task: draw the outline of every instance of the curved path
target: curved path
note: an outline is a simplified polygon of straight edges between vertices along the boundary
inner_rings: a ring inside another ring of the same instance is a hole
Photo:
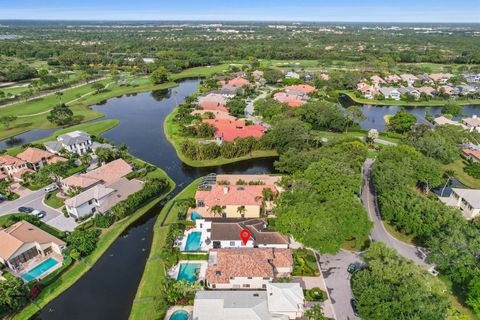
[[[380,216],[376,193],[375,193],[372,175],[372,167],[375,160],[371,159],[367,159],[364,164],[363,173],[363,177],[364,181],[362,189],[361,200],[370,217],[374,224],[370,237],[372,241],[382,241],[389,247],[394,249],[402,256],[413,261],[418,265],[429,267],[430,265],[420,255],[418,250],[419,248],[401,241],[391,235],[386,229]]]

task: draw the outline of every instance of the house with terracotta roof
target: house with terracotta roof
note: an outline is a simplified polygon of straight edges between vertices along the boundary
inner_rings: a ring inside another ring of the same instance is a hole
[[[29,169],[26,161],[10,155],[5,154],[0,156],[0,169],[2,174],[17,181],[22,181],[22,175],[25,173],[33,173],[33,170]]]
[[[199,104],[199,108],[202,110],[207,111],[219,111],[228,113],[228,109],[227,109],[226,105],[219,102],[209,101],[203,101]]]
[[[30,147],[21,152],[16,157],[26,162],[27,162],[29,168],[36,171],[49,164],[53,164],[59,162],[64,162],[68,161],[66,158],[58,156],[50,152],[41,149]]]
[[[395,74],[387,76],[386,75],[385,80],[388,84],[389,83],[393,84],[402,81],[402,78]]]
[[[402,80],[407,82],[409,86],[413,86],[414,82],[419,80],[415,75],[411,74],[401,74],[400,77]]]
[[[214,119],[225,120],[235,121],[236,119],[237,118],[231,115],[227,112],[226,111],[214,110],[195,110],[190,113],[193,115],[199,115],[203,117],[206,114],[212,114]]]
[[[6,228],[0,230],[0,263],[6,266],[15,274],[22,275],[48,259],[53,259],[58,267],[63,264],[62,250],[66,247],[66,243],[41,229],[24,220],[22,220]],[[47,273],[45,271],[37,277],[44,277]],[[27,281],[33,280],[33,279],[22,277]]]
[[[225,85],[229,85],[235,87],[240,87],[247,86],[251,84],[250,81],[242,77],[239,77],[226,81]]]
[[[93,187],[88,189],[73,197],[65,200],[65,204],[68,214],[76,218],[80,218],[98,213],[106,213],[116,204],[128,198],[129,195],[139,191],[143,188],[143,183],[135,179],[129,180],[125,178],[119,178],[119,179],[107,184],[98,184]]]
[[[441,84],[445,84],[447,83],[449,79],[453,77],[453,74],[449,74],[437,73],[435,74],[430,74],[429,77],[433,82]]]
[[[375,76],[370,77],[370,79],[374,85],[386,84],[387,83],[384,79],[377,75],[373,75]]]
[[[272,194],[276,195],[280,192],[275,186],[269,185],[213,185],[210,189],[204,190],[198,190],[195,195],[196,206],[195,211],[203,217],[209,217],[213,218],[217,217],[234,218],[256,218],[260,217],[262,211],[271,211],[273,205],[273,201],[266,201],[263,199],[264,189],[270,189]],[[222,207],[221,213],[211,211],[213,207]],[[237,208],[243,207],[241,211]]]
[[[117,159],[100,167],[86,173],[78,174],[62,179],[60,183],[63,192],[67,193],[73,189],[85,190],[98,184],[109,184],[132,172],[132,168],[124,159]]]
[[[433,96],[436,92],[436,90],[432,87],[420,87],[416,89],[421,93],[419,94],[424,94],[428,96]]]
[[[368,84],[364,82],[361,82],[357,84],[357,90],[367,99],[374,99],[375,96],[379,93],[378,88],[377,86],[371,85]]]
[[[222,143],[223,141],[227,141],[231,142],[238,138],[252,137],[257,138],[261,137],[265,134],[266,128],[260,125],[248,125],[242,120],[235,120],[235,121],[224,119],[203,119],[203,122],[212,125],[215,129],[215,139],[217,143]]]
[[[285,90],[288,94],[291,91],[298,91],[302,92],[306,94],[313,93],[316,89],[315,87],[307,84],[303,84],[299,85],[295,85],[287,86],[286,85]]]
[[[218,103],[226,106],[227,100],[223,95],[215,93],[209,93],[209,94],[202,96],[198,98],[198,104],[200,105],[205,102],[213,102]]]
[[[468,149],[464,149],[462,150],[464,157],[474,162],[480,162],[480,150]]]
[[[273,99],[282,103],[286,104],[291,107],[297,107],[301,106],[306,103],[304,94],[301,95],[293,93],[278,92],[274,94]]]
[[[206,274],[206,282],[208,287],[212,289],[266,289],[267,284],[280,277],[289,277],[293,269],[293,258],[291,249],[258,248],[232,248],[228,249],[216,249],[210,251],[209,262]]]

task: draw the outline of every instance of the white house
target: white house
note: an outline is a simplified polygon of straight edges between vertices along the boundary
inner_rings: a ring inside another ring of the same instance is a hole
[[[277,232],[267,230],[266,223],[263,219],[253,219],[238,221],[225,220],[215,221],[218,219],[195,219],[196,228],[186,231],[186,240],[191,232],[201,232],[201,244],[202,250],[206,250],[224,248],[272,248],[287,249],[289,246],[289,239]],[[245,229],[249,230],[251,235],[247,243],[244,245],[239,233]]]
[[[379,87],[379,92],[387,99],[400,100],[400,93],[396,88],[390,87],[381,87],[380,89]]]
[[[59,153],[60,149],[64,149],[70,152],[75,153],[82,155],[90,150],[92,145],[92,141],[91,136],[87,133],[83,131],[75,131],[65,134],[61,135],[57,137],[57,141],[50,141],[43,144],[47,150],[53,153]]]
[[[52,255],[56,256],[60,263],[64,262],[61,257],[62,251],[66,245],[63,241],[57,238],[35,226],[24,220],[22,220],[4,229],[0,230],[0,263],[5,265],[10,269],[16,272],[22,272],[26,266],[36,259]]]
[[[195,296],[193,312],[193,320],[278,320],[301,319],[304,313],[304,297],[302,289],[298,283],[275,283],[266,285],[266,291],[198,291]]]
[[[291,71],[290,71],[286,73],[285,76],[286,79],[300,79],[300,75],[298,73]]]
[[[441,202],[442,201],[447,205],[455,207],[461,209],[464,217],[467,219],[472,219],[480,215],[480,190],[470,189],[466,189],[452,188],[452,194],[448,197],[440,197]]]

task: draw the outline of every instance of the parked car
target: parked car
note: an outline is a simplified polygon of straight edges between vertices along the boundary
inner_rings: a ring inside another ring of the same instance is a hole
[[[41,219],[45,217],[46,216],[46,212],[44,211],[40,211],[35,215],[40,219]]]
[[[358,265],[354,263],[350,263],[347,268],[348,273],[352,274],[359,270],[359,266]]]
[[[357,312],[356,301],[353,297],[350,301],[351,306],[355,316],[358,316]]]
[[[52,184],[50,185],[46,187],[45,187],[44,191],[50,193],[48,192],[52,192],[58,189],[58,185],[56,184]]]
[[[22,213],[29,213],[33,212],[34,209],[30,207],[22,207],[18,208],[18,211]]]

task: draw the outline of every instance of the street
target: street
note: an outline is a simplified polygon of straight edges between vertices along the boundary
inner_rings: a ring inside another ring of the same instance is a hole
[[[245,113],[245,117],[246,119],[251,121],[255,124],[264,126],[264,127],[268,128],[272,127],[270,125],[262,121],[254,115],[254,105],[255,101],[266,98],[269,93],[270,92],[262,92],[261,94],[256,97],[252,100],[247,102],[244,113]]]
[[[66,218],[62,212],[56,209],[50,207],[44,204],[43,200],[46,193],[43,188],[33,192],[18,199],[13,201],[3,202],[0,206],[0,216],[15,213],[19,213],[18,208],[23,206],[26,207],[31,207],[36,210],[46,212],[46,216],[40,220],[62,231],[72,231],[78,225],[73,218]]]

